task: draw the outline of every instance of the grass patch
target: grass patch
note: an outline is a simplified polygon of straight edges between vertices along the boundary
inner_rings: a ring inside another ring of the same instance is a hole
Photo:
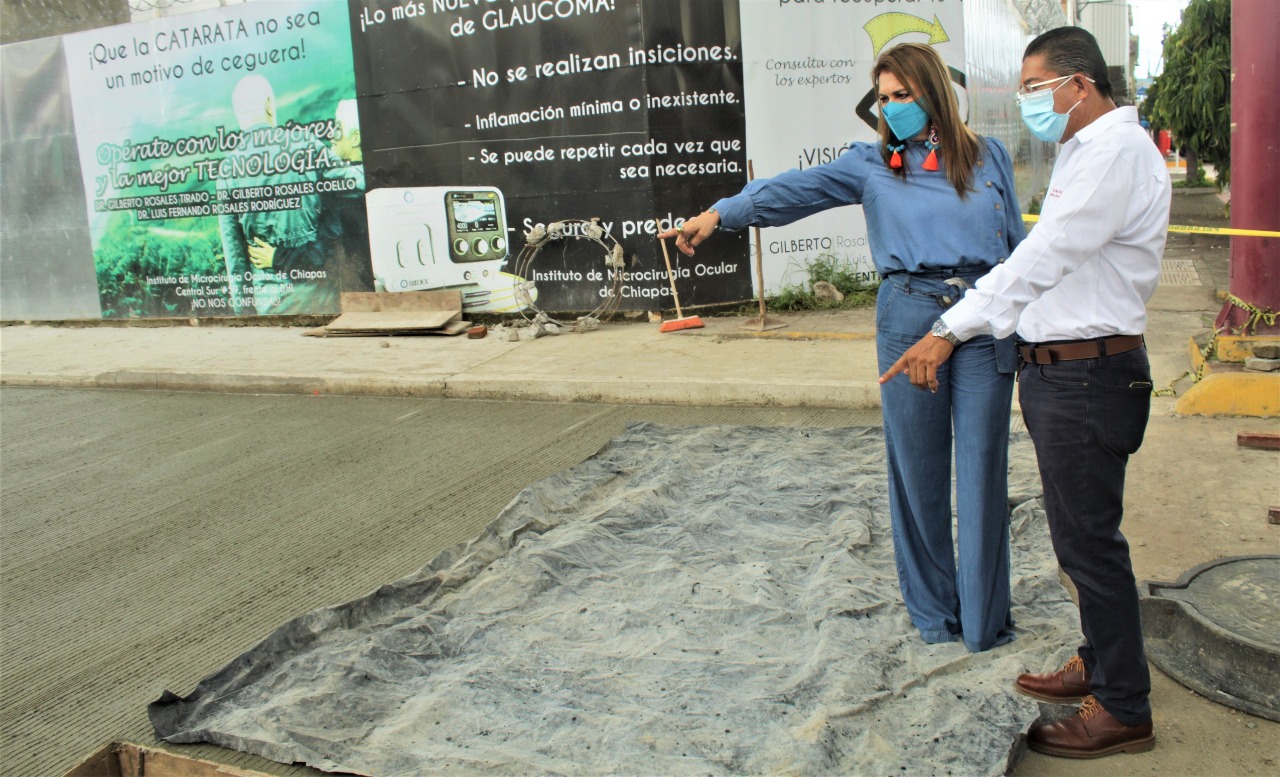
[[[1171,181],[1171,187],[1175,189],[1190,188],[1215,188],[1214,182],[1203,175],[1196,179],[1183,179]]]
[[[791,311],[848,309],[874,305],[879,284],[878,276],[858,272],[850,261],[841,259],[830,253],[823,253],[806,262],[803,269],[808,279],[798,284],[785,284],[779,293],[768,301],[770,309]],[[813,291],[814,284],[822,281],[828,282],[844,295],[844,300],[839,302],[818,298]]]
[[[1041,191],[1033,196],[1030,201],[1027,209],[1028,214],[1036,216],[1040,215],[1046,191]]]

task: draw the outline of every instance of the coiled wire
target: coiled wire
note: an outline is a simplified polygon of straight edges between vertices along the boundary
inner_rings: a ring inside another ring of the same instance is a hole
[[[513,292],[523,318],[535,325],[552,324],[575,331],[588,331],[598,328],[618,311],[621,301],[621,290],[626,268],[625,253],[621,244],[599,224],[599,218],[585,219],[566,219],[544,225],[537,225],[525,233],[526,244],[515,260],[512,272],[517,278],[513,285]],[[571,322],[555,319],[537,307],[535,300],[536,283],[532,278],[532,267],[540,252],[551,243],[561,243],[562,251],[567,251],[569,239],[587,240],[600,246],[605,252],[604,273],[610,282],[609,292],[595,309]]]

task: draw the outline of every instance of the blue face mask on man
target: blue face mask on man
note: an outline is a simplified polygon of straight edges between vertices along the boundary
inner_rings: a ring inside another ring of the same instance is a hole
[[[1071,112],[1083,102],[1084,97],[1063,115],[1054,111],[1053,94],[1068,82],[1066,81],[1074,76],[1069,75],[1036,84],[1033,86],[1043,86],[1058,81],[1065,82],[1050,90],[1042,90],[1018,94],[1017,99],[1023,120],[1033,135],[1039,139],[1048,142],[1059,142],[1065,132]],[[1092,84],[1094,80],[1086,77]]]
[[[886,102],[881,107],[881,112],[890,129],[897,138],[904,141],[915,137],[924,129],[928,122],[928,116],[916,101],[910,102]]]

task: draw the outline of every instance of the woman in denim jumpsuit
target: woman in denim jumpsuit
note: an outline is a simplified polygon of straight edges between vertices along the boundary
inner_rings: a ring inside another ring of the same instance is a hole
[[[872,258],[882,279],[877,302],[877,352],[881,373],[930,330],[940,313],[970,285],[1007,257],[1025,236],[1008,153],[997,139],[974,135],[962,122],[947,66],[927,44],[903,44],[881,54],[872,71],[881,107],[878,143],[856,143],[833,162],[760,180],[659,237],[676,237],[676,246],[687,254],[716,231],[783,225],[834,207],[861,203],[865,213]],[[985,650],[1011,641],[1007,475],[1008,432],[1016,356],[1012,341],[984,336],[963,343],[939,373],[937,392],[921,391],[906,381],[890,381],[881,387],[892,527],[900,589],[911,619],[926,643],[962,641],[971,652]],[[953,435],[955,440],[957,530],[953,544],[950,485]]]

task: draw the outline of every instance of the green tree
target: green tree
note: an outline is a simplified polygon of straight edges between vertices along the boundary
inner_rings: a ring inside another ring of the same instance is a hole
[[[1217,172],[1217,185],[1220,189],[1230,181],[1230,121],[1231,31],[1230,0],[1192,0],[1183,12],[1181,23],[1163,41],[1163,72],[1154,79],[1148,98],[1153,126],[1170,130],[1177,145],[1187,150],[1187,183],[1203,180],[1200,162],[1212,164]]]

